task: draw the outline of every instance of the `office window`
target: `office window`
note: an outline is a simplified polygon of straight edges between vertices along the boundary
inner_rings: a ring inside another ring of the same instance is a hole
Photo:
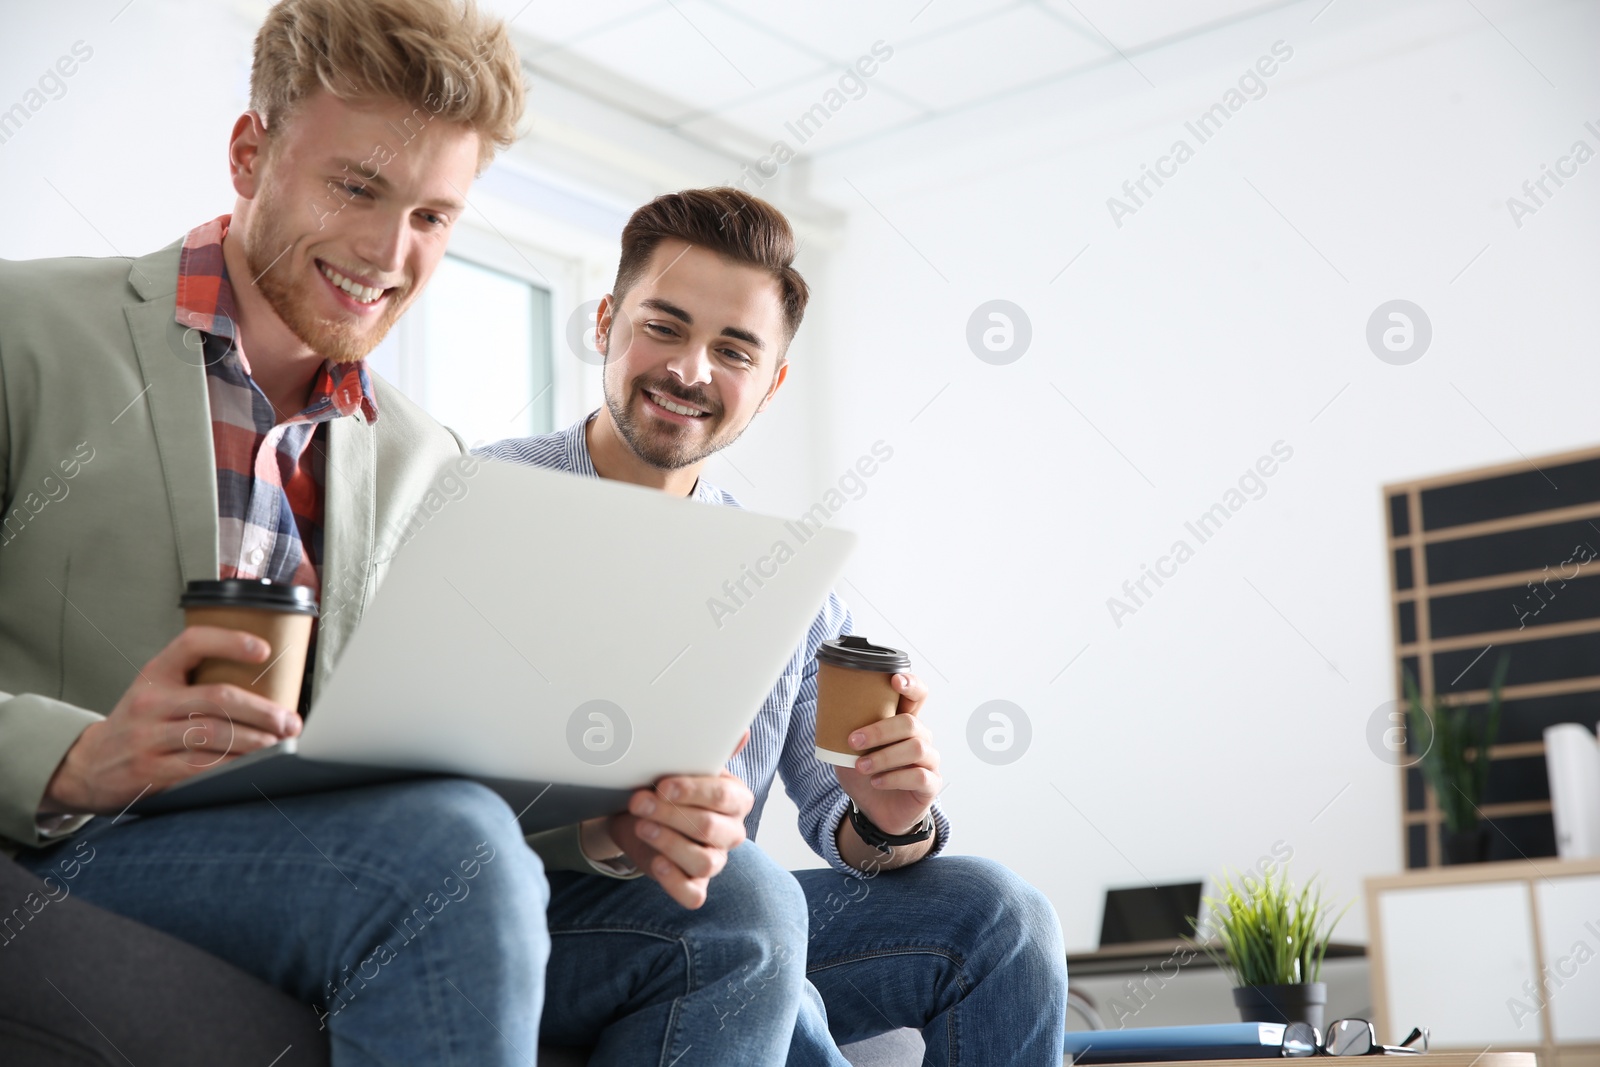
[[[371,365],[435,418],[458,432],[469,444],[548,432],[553,428],[551,301],[549,290],[527,279],[449,254],[441,262],[422,297],[372,355]]]

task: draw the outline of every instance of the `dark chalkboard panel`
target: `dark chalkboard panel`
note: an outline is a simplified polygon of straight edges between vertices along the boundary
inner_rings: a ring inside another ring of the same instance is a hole
[[[1491,828],[1491,859],[1555,855],[1542,737],[1544,729],[1559,722],[1579,722],[1592,729],[1600,718],[1600,447],[1596,448],[1384,486],[1383,500],[1390,572],[1397,697],[1403,700],[1402,670],[1411,670],[1425,695],[1446,694],[1466,707],[1475,726],[1486,715],[1487,685],[1501,653],[1511,660],[1483,810]],[[1442,814],[1417,768],[1402,768],[1401,798],[1407,867],[1439,866]]]

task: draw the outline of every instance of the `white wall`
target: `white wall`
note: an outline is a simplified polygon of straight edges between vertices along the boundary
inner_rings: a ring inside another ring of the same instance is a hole
[[[1505,37],[1467,5],[1349,3],[1299,5],[1241,24],[1197,50],[1140,57],[1155,91],[1123,68],[821,157],[815,192],[851,210],[849,236],[827,268],[820,350],[833,414],[818,475],[839,471],[877,437],[893,443],[896,455],[840,520],[866,535],[850,577],[874,608],[851,596],[866,633],[916,646],[920,668],[933,684],[957,848],[1006,858],[1052,895],[1070,945],[1093,945],[1104,886],[1186,878],[1252,863],[1280,839],[1294,848],[1297,873],[1325,872],[1338,896],[1355,897],[1362,877],[1402,866],[1397,774],[1367,747],[1368,715],[1394,692],[1379,485],[1391,480],[1594,444],[1600,161],[1591,162],[1518,230],[1504,202],[1581,138],[1600,151],[1600,73],[1593,61],[1600,11],[1594,3],[1484,5]],[[1105,203],[1280,38],[1295,55],[1139,212],[1115,226]],[[1135,614],[1114,623],[1106,602],[1168,547],[1279,439],[1294,457]],[[1396,296],[1421,304],[1434,323],[1432,349],[1409,367],[1381,363],[1364,342],[1368,314]],[[1033,321],[1033,347],[1008,367],[981,363],[964,343],[968,313],[993,297],[1017,302]],[[1023,706],[1034,726],[1032,749],[1008,768],[980,763],[964,743],[968,715],[994,697]],[[1359,906],[1339,933],[1365,938]]]
[[[1592,444],[1600,161],[1590,163],[1519,230],[1504,202],[1581,137],[1600,150],[1600,74],[1593,61],[1600,9],[1594,1],[1505,3],[1457,3],[1293,5],[1137,60],[1156,88],[1118,66],[822,155],[808,169],[810,195],[848,213],[841,232],[816,223],[801,262],[816,290],[784,393],[713,475],[753,506],[791,514],[808,506],[879,438],[895,455],[835,520],[864,534],[844,589],[864,633],[909,647],[936,694],[929,713],[944,755],[956,849],[1003,858],[1050,893],[1072,946],[1093,945],[1105,886],[1199,877],[1291,845],[1298,873],[1325,872],[1338,896],[1355,897],[1363,876],[1401,867],[1397,775],[1367,748],[1367,717],[1393,693],[1379,486],[1386,481]],[[63,9],[17,8],[0,43],[0,109],[10,106],[78,39],[95,54],[0,152],[0,193],[10,210],[0,256],[142,254],[230,207],[224,144],[245,99],[249,42],[262,5],[110,0]],[[552,124],[507,159],[508,171],[577,198],[534,197],[485,178],[473,199],[511,239],[567,259],[568,299],[601,295],[618,212],[656,191],[734,172],[708,149],[635,138],[626,121],[548,87],[534,99]],[[1115,226],[1105,204],[1281,38],[1295,55],[1138,213]],[[1294,456],[1139,612],[1114,624],[1106,605],[1280,439]],[[1396,296],[1421,304],[1436,331],[1430,351],[1410,367],[1380,363],[1363,339],[1369,313]],[[978,361],[964,340],[969,313],[994,297],[1020,304],[1033,323],[1032,348],[1008,367]],[[1018,703],[1032,721],[1032,747],[1006,768],[979,762],[965,742],[968,716],[991,698]],[[764,842],[795,864],[808,860],[773,803]],[[566,415],[593,401],[593,370],[575,367]],[[597,170],[592,146],[565,129],[636,149]],[[1358,907],[1340,934],[1365,937]]]

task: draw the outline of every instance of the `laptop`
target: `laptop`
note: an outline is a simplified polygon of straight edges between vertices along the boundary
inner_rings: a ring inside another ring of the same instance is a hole
[[[1151,942],[1175,943],[1195,933],[1189,917],[1199,916],[1202,902],[1202,883],[1197,881],[1178,884],[1114,888],[1106,890],[1099,945],[1102,949],[1115,946]]]
[[[405,539],[323,692],[317,694],[298,737],[223,763],[134,804],[132,812],[145,815],[439,774],[478,779],[508,799],[526,834],[625,809],[630,792],[669,774],[718,774],[802,640],[855,544],[854,534],[672,496],[657,490],[483,459],[469,477],[456,474],[458,460],[442,468],[427,505],[412,516]]]

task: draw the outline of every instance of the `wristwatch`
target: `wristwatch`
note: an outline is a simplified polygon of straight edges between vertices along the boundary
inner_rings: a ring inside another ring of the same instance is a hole
[[[934,822],[930,811],[919,826],[904,834],[888,834],[873,824],[852,799],[848,819],[862,841],[881,853],[888,853],[892,846],[913,844],[929,840],[934,834]]]

